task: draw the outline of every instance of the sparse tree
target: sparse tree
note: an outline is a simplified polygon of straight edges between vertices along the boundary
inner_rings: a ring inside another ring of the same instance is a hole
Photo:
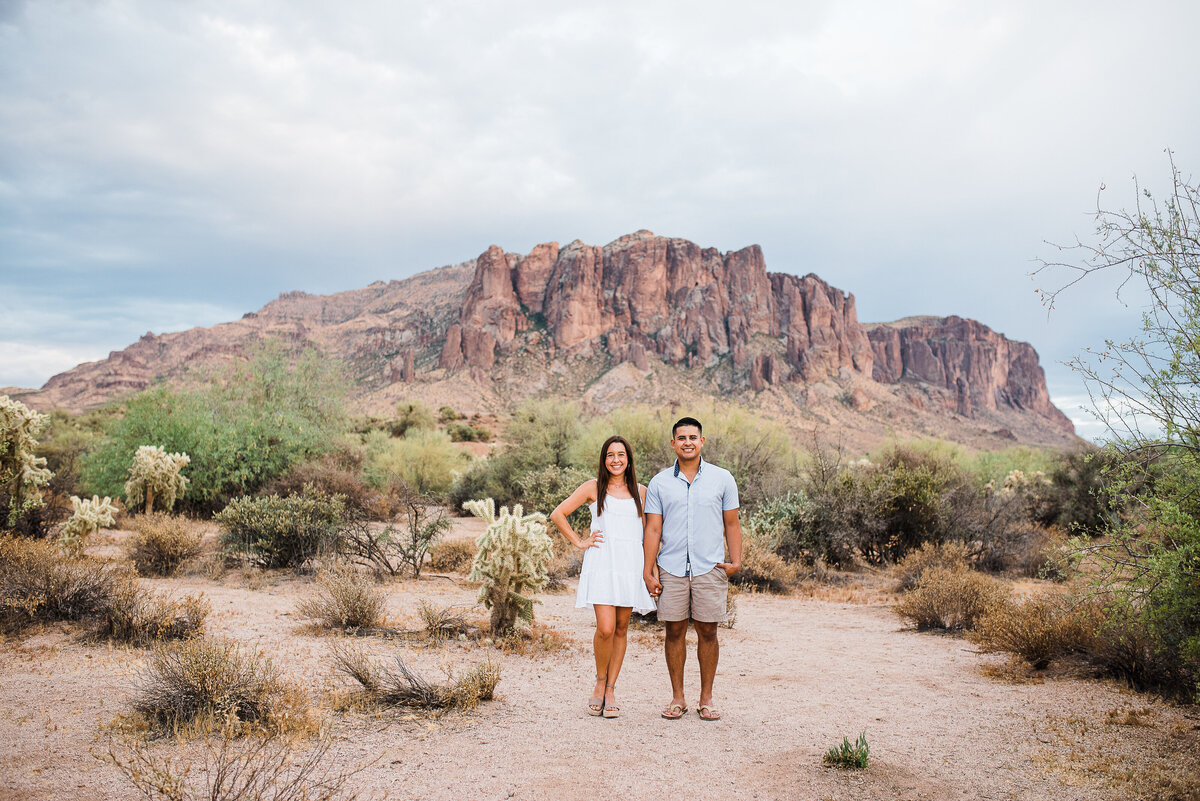
[[[190,462],[190,457],[185,453],[168,454],[162,446],[142,445],[136,452],[129,473],[129,478],[125,485],[126,503],[131,507],[141,504],[144,497],[146,514],[153,513],[155,500],[161,501],[165,509],[170,510],[178,499],[182,498],[188,482],[181,472]]]
[[[52,473],[46,467],[46,460],[35,455],[37,439],[49,424],[49,416],[34,411],[6,395],[0,395],[0,502],[7,505],[4,526],[13,528],[22,514],[44,505],[41,488],[50,482]]]
[[[94,496],[90,499],[82,499],[76,496],[70,496],[74,514],[60,528],[59,544],[65,549],[75,551],[82,549],[89,537],[102,527],[109,527],[115,524],[114,516],[118,511],[111,498]]]
[[[1109,472],[1111,492],[1129,507],[1129,518],[1115,529],[1111,541],[1077,543],[1080,558],[1095,557],[1110,568],[1097,578],[1098,590],[1115,591],[1124,613],[1150,634],[1154,644],[1138,664],[1165,661],[1171,665],[1167,690],[1200,701],[1200,462],[1200,184],[1182,175],[1169,151],[1171,193],[1161,202],[1135,180],[1135,208],[1109,211],[1098,201],[1095,244],[1080,241],[1070,250],[1082,256],[1078,262],[1044,262],[1038,272],[1054,280],[1055,271],[1067,270],[1070,279],[1042,295],[1051,308],[1065,289],[1094,273],[1110,270],[1125,273],[1118,294],[1131,284],[1144,286],[1146,303],[1141,334],[1126,341],[1106,340],[1103,350],[1091,350],[1070,364],[1086,381],[1094,410],[1114,438],[1111,448],[1118,457]]]
[[[518,620],[530,623],[533,619],[533,600],[530,596],[543,588],[547,580],[546,569],[553,555],[552,542],[546,531],[546,516],[540,513],[524,514],[521,505],[514,505],[511,511],[506,507],[501,507],[497,516],[495,501],[489,498],[465,502],[463,508],[487,522],[488,528],[477,540],[478,549],[469,578],[482,583],[479,599],[491,612],[490,626],[493,634],[504,635],[515,629]]]

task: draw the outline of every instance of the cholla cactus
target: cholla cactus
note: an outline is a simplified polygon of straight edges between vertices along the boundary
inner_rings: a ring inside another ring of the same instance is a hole
[[[181,470],[190,463],[190,457],[185,453],[168,454],[162,446],[145,445],[138,448],[129,472],[130,478],[125,484],[126,504],[131,507],[139,505],[145,497],[145,513],[153,513],[155,500],[161,500],[166,510],[170,510],[177,499],[183,496],[188,480],[181,474]]]
[[[494,499],[489,498],[465,502],[464,509],[488,522],[487,530],[477,539],[478,550],[469,579],[482,582],[479,600],[492,610],[490,625],[493,634],[505,634],[514,628],[518,619],[531,623],[533,619],[533,600],[528,596],[542,588],[547,581],[546,568],[552,556],[552,541],[546,531],[545,516],[539,513],[524,515],[521,505],[514,505],[511,512],[502,506],[497,517]]]
[[[113,504],[111,498],[107,496],[102,499],[95,495],[90,499],[82,499],[76,496],[71,496],[71,501],[74,511],[72,515],[60,528],[59,544],[67,550],[76,551],[82,548],[88,538],[100,528],[113,526],[115,522],[114,515],[118,510]]]
[[[1018,493],[1029,494],[1041,487],[1051,483],[1043,471],[1035,471],[1028,474],[1018,469],[1014,469],[1006,475],[997,494],[1002,497],[1010,496]],[[988,483],[985,488],[989,493],[995,491],[995,481]]]
[[[22,403],[2,394],[0,398],[0,497],[7,496],[8,513],[5,525],[11,528],[23,513],[44,505],[40,489],[48,483],[52,474],[45,466],[45,459],[34,455],[38,437],[49,423],[49,417],[31,410]]]

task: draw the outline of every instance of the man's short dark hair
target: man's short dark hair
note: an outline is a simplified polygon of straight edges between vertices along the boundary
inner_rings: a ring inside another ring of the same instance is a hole
[[[702,436],[703,432],[703,427],[699,420],[692,417],[682,417],[672,426],[672,438],[675,438],[678,428],[682,427],[693,426],[697,428]]]

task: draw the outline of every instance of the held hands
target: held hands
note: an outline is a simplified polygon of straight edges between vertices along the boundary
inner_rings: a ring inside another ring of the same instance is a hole
[[[649,595],[653,598],[657,598],[661,595],[662,587],[657,575],[657,571],[644,573],[644,579]]]
[[[585,539],[581,539],[575,546],[584,551],[591,547],[599,548],[603,540],[602,531],[597,530],[591,532],[590,536]]]

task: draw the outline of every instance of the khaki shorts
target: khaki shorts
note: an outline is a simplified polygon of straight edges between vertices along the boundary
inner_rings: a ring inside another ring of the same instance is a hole
[[[660,621],[684,621],[689,619],[701,622],[722,623],[726,621],[728,581],[725,571],[718,566],[711,571],[700,576],[678,577],[660,569],[659,574],[662,591],[657,601],[657,616]]]

